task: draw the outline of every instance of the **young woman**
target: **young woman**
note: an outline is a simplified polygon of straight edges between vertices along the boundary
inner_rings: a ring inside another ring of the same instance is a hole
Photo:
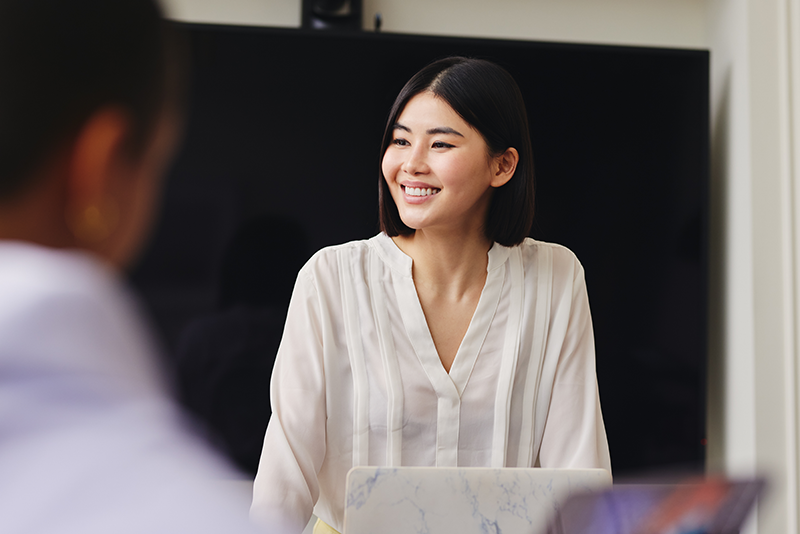
[[[488,61],[451,57],[426,66],[408,82],[394,102],[384,135],[379,183],[381,234],[370,239],[320,250],[299,273],[272,379],[272,411],[255,486],[252,516],[263,523],[300,532],[314,510],[320,521],[315,530],[342,529],[346,473],[355,465],[602,467],[611,470],[596,381],[592,327],[582,267],[569,249],[527,238],[533,218],[533,164],[525,107],[515,82],[505,70]]]

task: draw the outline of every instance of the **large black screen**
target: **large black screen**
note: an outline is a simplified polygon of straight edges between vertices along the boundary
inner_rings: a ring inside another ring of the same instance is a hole
[[[269,411],[264,407],[269,369],[279,337],[286,291],[276,297],[273,285],[290,289],[296,263],[323,246],[377,234],[377,178],[380,138],[391,103],[407,79],[429,61],[453,54],[487,58],[504,66],[516,79],[527,102],[536,168],[537,213],[532,236],[571,247],[584,265],[594,321],[601,400],[616,475],[666,467],[701,468],[704,460],[707,277],[708,159],[708,52],[702,51],[359,33],[350,34],[186,24],[193,63],[184,143],[166,183],[163,210],[150,245],[132,277],[156,323],[183,384],[199,404],[226,406],[216,422],[224,448],[239,440],[255,450]],[[233,282],[265,295],[269,327],[243,326],[221,296]],[[262,250],[261,258],[246,260],[250,274],[225,264],[246,226],[272,229],[272,235],[249,244]],[[230,354],[248,329],[261,331],[247,368],[220,378],[224,364],[206,363]],[[214,323],[238,323],[213,335]],[[252,418],[225,415],[247,409]],[[252,471],[251,456],[239,464]],[[249,433],[238,426],[258,426]]]

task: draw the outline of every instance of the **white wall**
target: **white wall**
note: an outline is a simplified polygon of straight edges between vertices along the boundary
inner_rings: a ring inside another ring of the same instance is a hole
[[[762,534],[790,534],[798,531],[798,334],[800,330],[800,123],[800,0],[465,0],[364,0],[364,29],[371,29],[374,14],[382,13],[384,31],[412,33],[712,49],[712,181],[709,420],[709,469],[736,475],[768,474],[773,478],[769,499],[758,511],[746,532]],[[300,0],[164,0],[173,18],[189,21],[296,27],[300,25]]]
[[[372,30],[375,13],[382,13],[384,31],[392,32],[504,38],[682,47],[706,47],[705,0],[404,0],[363,0],[364,28]],[[293,27],[300,26],[300,0],[163,0],[171,15],[177,19],[194,22],[211,22]]]
[[[709,431],[708,463],[711,471],[726,471],[742,476],[755,475],[755,391],[752,379],[755,369],[753,258],[753,216],[751,178],[749,91],[746,2],[735,0],[711,0],[709,4],[710,36],[712,51],[711,72],[712,175],[711,258],[709,402]]]
[[[161,0],[164,7],[169,17],[183,21],[191,22],[292,27],[298,27],[300,23],[300,0]]]
[[[449,0],[364,0],[364,16],[365,28],[370,28],[375,13],[381,12],[385,31],[463,36],[505,38],[523,38],[541,40],[686,47],[706,47],[705,0]]]
[[[797,115],[800,50],[797,0],[708,0],[709,40],[712,52],[712,123],[713,127],[712,174],[712,310],[709,424],[709,465],[732,474],[761,473],[771,478],[770,498],[760,508],[749,532],[777,534],[798,532],[797,362],[798,256],[798,181]]]

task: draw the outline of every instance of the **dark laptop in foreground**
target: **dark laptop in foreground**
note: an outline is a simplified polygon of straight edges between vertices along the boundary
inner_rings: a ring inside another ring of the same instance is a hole
[[[739,533],[765,485],[762,480],[729,480],[721,478],[709,478],[700,480],[690,480],[676,484],[661,484],[617,485],[612,489],[572,497],[563,507],[551,522],[547,534],[735,534]]]

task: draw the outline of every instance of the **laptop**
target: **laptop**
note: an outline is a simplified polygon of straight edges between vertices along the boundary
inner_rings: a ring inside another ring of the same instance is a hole
[[[343,534],[405,534],[423,532],[429,534],[498,534],[503,533],[526,534],[542,534],[565,502],[573,496],[610,488],[612,481],[610,474],[602,469],[486,468],[396,467],[355,467],[348,474]]]
[[[653,534],[676,533],[738,534],[765,487],[764,479],[734,480],[717,477],[710,477],[702,479],[689,480],[676,484],[624,484],[599,492],[575,496],[569,500],[550,524],[548,534]]]

